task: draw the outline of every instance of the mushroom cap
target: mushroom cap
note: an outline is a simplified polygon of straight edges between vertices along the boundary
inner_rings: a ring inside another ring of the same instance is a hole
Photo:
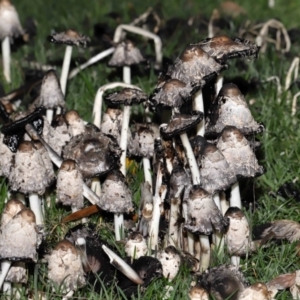
[[[189,178],[185,170],[181,164],[177,164],[173,169],[171,174],[170,181],[170,197],[172,197],[176,195],[179,188],[183,186],[186,186],[189,182]]]
[[[191,114],[185,114],[175,113],[168,124],[161,125],[160,130],[161,135],[165,138],[171,138],[182,133],[183,132],[188,130],[193,127],[200,122],[203,118],[203,113],[198,111],[192,111]]]
[[[146,101],[147,99],[147,95],[142,91],[138,89],[128,88],[123,88],[121,91],[115,92],[109,94],[105,97],[105,101],[112,105],[122,105],[120,104],[126,105],[139,104]]]
[[[80,256],[73,244],[66,240],[63,240],[57,244],[51,253],[48,258],[48,277],[50,281],[56,285],[63,285],[63,291],[67,292],[71,290],[75,290],[85,285],[84,271],[83,270],[81,261]]]
[[[230,38],[227,36],[214,36],[216,37],[206,39],[198,43],[197,44],[206,52],[212,57],[216,59],[218,62],[223,63],[227,60],[232,58],[241,57],[252,57],[257,58],[258,54],[260,48],[256,44],[251,41],[245,39],[235,38]]]
[[[248,287],[243,291],[241,292],[239,296],[239,300],[254,300],[252,299],[259,300],[268,300],[270,299],[269,294],[268,288],[267,288],[266,284],[265,284],[261,282],[257,282]]]
[[[15,8],[11,3],[9,0],[2,0],[0,3],[0,40],[2,40],[6,37],[17,37],[24,34],[24,31],[21,25],[18,14]]]
[[[111,137],[100,132],[98,133],[87,133],[78,135],[72,138],[70,142],[65,147],[63,151],[63,155],[64,159],[70,159],[75,161],[79,169],[84,177],[92,177],[105,174],[118,167],[120,157],[122,152],[119,146],[115,140]]]
[[[221,212],[218,208],[213,200],[212,195],[203,189],[198,185],[194,185],[190,191],[189,197],[187,200],[187,208],[188,218],[187,222],[184,226],[186,229],[194,233],[208,235],[212,234],[214,229],[220,232],[224,232],[228,226],[229,222],[228,218],[223,216]]]
[[[110,212],[117,213],[127,213],[133,210],[132,205],[132,194],[126,182],[125,176],[118,170],[114,170],[108,174],[102,186],[101,203],[103,203],[102,208]]]
[[[65,108],[65,103],[64,98],[56,72],[53,70],[49,70],[44,76],[42,82],[38,106],[42,105],[48,109],[53,109],[59,107]]]
[[[11,266],[5,278],[6,283],[7,282],[16,283],[27,283],[28,277],[27,269],[25,263],[23,262],[14,262]]]
[[[130,40],[127,40],[120,42],[116,47],[114,52],[109,62],[108,61],[108,66],[113,67],[117,67],[130,66],[136,64],[138,64],[145,61],[145,60],[140,51]]]
[[[25,205],[20,201],[16,199],[10,199],[6,204],[2,213],[1,222],[1,228],[3,228],[18,212],[25,208]]]
[[[205,81],[201,80],[198,84],[194,83],[193,84],[189,83],[185,83],[177,79],[168,79],[156,87],[152,95],[150,96],[149,101],[152,107],[156,108],[159,105],[163,107],[180,107],[188,102],[192,100],[192,96],[197,90],[202,88],[205,84]]]
[[[1,156],[0,165],[0,176],[3,176],[8,177],[10,173],[12,164],[13,162],[14,154],[7,145],[3,142],[4,136],[1,132],[0,135],[0,158]]]
[[[112,135],[118,142],[120,139],[121,132],[123,117],[123,113],[121,109],[108,107],[103,115],[102,122],[100,129],[102,133],[109,135]]]
[[[37,248],[37,232],[34,213],[29,209],[25,208],[18,212],[5,226],[1,228],[0,239],[0,260],[23,261],[30,261],[37,262],[36,246]]]
[[[69,111],[65,113],[65,119],[68,125],[68,129],[70,134],[72,137],[77,136],[86,132],[86,127],[84,122],[81,118],[77,110],[69,110]]]
[[[255,154],[251,148],[249,143],[240,130],[235,127],[231,126],[226,126],[222,131],[217,144],[218,148],[224,156],[230,167],[237,177],[243,177],[247,178],[252,177],[256,177],[262,175],[265,171],[263,167],[259,165]]]
[[[151,158],[154,154],[154,141],[158,136],[159,138],[159,128],[157,124],[153,123],[135,123],[134,128],[131,132],[131,136],[127,148],[128,146],[128,154],[134,156]]]
[[[55,33],[49,36],[50,43],[51,42],[57,44],[64,44],[68,45],[73,46],[73,45],[86,47],[88,42],[90,42],[90,38],[85,35],[82,35],[77,32],[73,30],[69,30],[58,33]]]
[[[199,275],[198,280],[198,284],[205,289],[218,300],[223,300],[228,299],[237,300],[239,293],[245,289],[249,285],[244,276],[239,270],[238,267],[231,265],[221,265],[209,269]]]
[[[211,57],[198,45],[188,45],[183,51],[179,57],[175,61],[173,65],[168,68],[167,74],[170,78],[177,79],[184,82],[188,84],[191,82],[201,82],[201,80],[207,80],[219,74],[224,67],[223,65],[219,64],[216,60]]]
[[[251,251],[251,239],[249,225],[248,221],[245,215],[242,210],[237,207],[231,207],[225,212],[225,217],[229,218],[230,222],[225,236],[225,242],[229,255],[242,256],[246,254]]]
[[[83,179],[82,175],[78,169],[74,160],[64,160],[62,164],[59,169],[57,177],[57,197],[58,201],[63,203],[63,205],[69,205],[75,208],[79,209],[83,208],[84,204],[83,197]]]
[[[190,290],[188,295],[190,300],[209,300],[209,295],[207,291],[201,287],[197,285],[193,287]]]
[[[200,136],[196,136],[191,142],[192,147],[198,164],[200,168],[200,177],[201,187],[210,193],[213,194],[218,191],[224,191],[237,181],[234,171],[230,167],[223,154],[218,149],[215,145],[207,142],[204,138]]]
[[[227,126],[234,126],[238,128],[243,134],[248,135],[262,132],[264,129],[263,125],[260,124],[255,121],[247,104],[244,97],[238,88],[235,84],[229,83],[231,84],[225,84],[221,89],[216,99],[212,104],[212,106],[208,115],[208,121],[206,124],[205,135],[209,136],[213,135],[217,135]]]
[[[148,249],[146,242],[142,235],[138,232],[132,232],[129,236],[126,242],[125,247],[125,251],[126,255],[132,258],[137,259],[142,256],[143,256],[147,253]]]

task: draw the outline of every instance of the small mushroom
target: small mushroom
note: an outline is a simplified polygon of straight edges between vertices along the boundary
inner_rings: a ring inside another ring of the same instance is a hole
[[[127,239],[125,246],[125,251],[127,255],[133,259],[137,259],[146,254],[148,250],[146,242],[142,235],[138,232],[132,232]]]
[[[276,298],[271,297],[271,296],[265,283],[258,282],[246,288],[239,294],[239,300],[254,300],[252,299],[259,300],[271,300]]]
[[[206,290],[201,287],[197,285],[191,288],[188,295],[190,300],[209,300],[209,295]]]

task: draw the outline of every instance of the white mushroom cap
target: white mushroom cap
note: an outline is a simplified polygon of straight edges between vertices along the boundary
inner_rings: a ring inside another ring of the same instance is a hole
[[[181,263],[181,259],[175,247],[171,246],[166,247],[163,251],[159,252],[157,257],[160,262],[161,262],[163,269],[163,276],[171,281],[175,278],[179,270]]]
[[[258,282],[248,287],[243,291],[240,293],[238,299],[241,300],[269,300],[271,299],[266,285],[264,283]]]
[[[191,288],[189,294],[188,293],[190,300],[209,300],[209,295],[206,290],[201,287],[197,286],[195,286]]]
[[[85,281],[84,274],[80,257],[74,245],[70,241],[64,240],[58,243],[48,258],[48,277],[51,282],[59,286],[59,285],[63,284],[65,293],[71,290],[75,290],[85,285]]]
[[[121,110],[117,108],[110,108],[108,107],[106,111],[103,115],[103,119],[102,122],[100,129],[104,134],[108,134],[113,136],[119,143],[121,131],[122,126],[123,114],[122,110]]]
[[[24,262],[15,262],[17,263],[13,263],[13,264],[10,268],[5,278],[5,281],[13,283],[27,283],[28,278],[28,274],[26,266]]]
[[[69,131],[71,136],[73,137],[83,133],[86,131],[84,121],[80,118],[79,113],[75,110],[70,110],[65,114],[65,118],[69,127]]]
[[[14,156],[14,154],[3,142],[4,135],[1,132],[0,134],[0,158],[1,156],[0,165],[0,176],[4,176],[9,177]]]
[[[24,204],[20,201],[16,199],[12,199],[7,202],[2,213],[1,224],[1,228],[2,228],[20,211],[25,208]]]
[[[135,232],[131,233],[125,245],[125,251],[127,255],[128,256],[134,259],[137,259],[142,256],[146,255],[148,248],[145,240],[142,235],[138,232]]]
[[[0,40],[2,40],[6,37],[17,37],[23,34],[25,32],[24,31],[21,25],[18,14],[15,8],[10,2],[9,0],[1,0],[0,3]]]
[[[6,260],[20,261],[21,260],[28,260],[36,262],[37,232],[34,213],[29,209],[23,209],[16,215],[2,228],[2,232],[0,234],[0,258]]]
[[[86,47],[87,43],[90,42],[90,38],[84,35],[79,34],[79,33],[74,30],[73,30],[70,29],[63,32],[57,33],[55,33],[50,36],[50,41],[56,44],[64,44],[68,45],[73,46],[73,45]]]

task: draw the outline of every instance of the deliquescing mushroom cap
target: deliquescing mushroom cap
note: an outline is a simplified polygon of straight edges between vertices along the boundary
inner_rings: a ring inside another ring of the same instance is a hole
[[[48,277],[52,284],[54,284],[58,286],[61,285],[63,286],[63,291],[67,292],[71,290],[75,290],[85,285],[84,270],[83,272],[82,264],[79,253],[77,251],[74,245],[67,240],[63,240],[57,244],[51,253],[48,257]]]
[[[162,83],[157,86],[152,94],[149,99],[150,105],[155,109],[158,105],[164,107],[180,107],[188,102],[192,101],[192,96],[196,91],[200,89],[205,85],[205,81],[201,80],[198,84],[196,83],[189,83],[191,82],[186,83],[177,79],[168,79]]]
[[[213,228],[219,232],[224,232],[229,225],[229,221],[227,217],[224,217],[214,202],[211,194],[206,191],[198,185],[194,185],[191,190],[189,197],[187,200],[187,207],[188,219],[184,227],[188,230],[194,233],[199,234],[209,235],[213,233]]]
[[[214,77],[220,73],[224,69],[224,65],[219,64],[215,59],[211,57],[198,45],[188,45],[181,54],[169,68],[167,74],[170,78],[177,79],[186,83],[187,84],[195,82],[201,82],[201,80],[208,80]]]
[[[27,207],[20,201],[16,199],[10,199],[6,204],[3,210],[1,220],[1,228],[3,228],[18,212]]]
[[[262,175],[265,171],[263,167],[259,165],[255,154],[251,148],[249,143],[240,130],[233,126],[226,126],[222,131],[220,135],[218,140],[217,147],[221,152],[224,156],[230,167],[233,171],[237,177],[245,177],[243,178],[256,177]]]
[[[133,210],[132,203],[132,194],[126,182],[124,175],[118,170],[112,170],[107,176],[102,186],[101,202],[103,203],[102,208],[110,212],[117,213],[128,213]]]
[[[203,113],[198,111],[193,111],[189,114],[185,114],[177,113],[173,114],[173,115],[169,123],[170,124],[165,124],[161,125],[160,130],[161,135],[165,138],[171,138],[192,128],[197,124],[203,119]]]
[[[42,82],[40,94],[39,99],[38,106],[42,105],[46,108],[49,109],[53,109],[58,107],[65,108],[65,103],[64,98],[56,72],[53,70],[49,70],[44,76]]]
[[[76,45],[77,46],[81,46],[86,47],[89,42],[90,42],[90,38],[85,35],[82,35],[77,32],[73,30],[68,30],[59,33],[55,33],[49,36],[50,43],[51,42],[57,44],[64,44],[72,46]]]
[[[6,225],[1,228],[0,239],[0,260],[21,261],[30,261],[37,262],[37,255],[36,251],[37,243],[37,233],[35,217],[34,213],[29,209],[25,208],[18,212]]]
[[[20,145],[16,154],[15,155],[15,160],[9,177],[9,181],[11,189],[25,194],[36,193],[40,195],[44,194],[46,188],[52,184],[55,178],[53,170],[49,171],[46,167],[42,157],[40,153],[32,142],[28,141],[23,141]],[[48,157],[49,161],[51,159]]]
[[[155,138],[159,137],[159,128],[157,124],[153,123],[135,123],[133,127],[134,128],[131,132],[131,135],[129,139],[128,148],[128,155],[130,155],[140,157],[146,157],[150,158],[153,157],[154,153],[154,142]]]
[[[244,276],[240,271],[238,267],[231,265],[221,265],[209,269],[204,272],[198,276],[198,284],[209,292],[217,300],[223,300],[227,299],[238,300],[239,294],[249,285]]]
[[[201,136],[196,136],[191,142],[192,147],[199,167],[200,167],[200,177],[201,187],[210,193],[213,194],[218,191],[224,191],[237,181],[234,171],[230,167],[224,156],[218,149],[215,145],[209,143]]]
[[[122,109],[114,108],[107,107],[106,111],[103,115],[102,121],[100,129],[102,133],[109,135],[112,135],[118,142],[120,139],[122,125],[123,115]]]
[[[108,66],[113,67],[119,67],[135,65],[145,61],[145,60],[140,51],[130,40],[127,40],[120,42],[116,47],[114,52],[109,62],[108,61]]]
[[[75,161],[79,169],[84,177],[93,177],[99,175],[103,175],[118,167],[121,154],[121,150],[116,140],[111,137],[100,132],[96,133],[84,133],[76,136],[72,138],[70,142],[66,145],[63,151],[63,155],[64,159],[70,159]]]
[[[205,131],[206,136],[215,135],[220,134],[224,127],[229,126],[234,126],[238,128],[243,134],[247,135],[259,133],[263,131],[264,129],[263,125],[256,122],[253,117],[245,99],[238,88],[235,84],[229,83],[231,84],[225,84],[221,89],[216,99],[213,103],[208,116],[208,122],[206,122]]]
[[[120,91],[111,93],[105,97],[105,102],[107,102],[112,105],[126,105],[139,104],[146,101],[148,97],[147,96],[144,92],[138,89],[129,88],[125,88]]]
[[[253,42],[249,40],[237,38],[231,38],[227,36],[216,36],[212,38],[208,38],[198,43],[197,44],[209,55],[218,61],[218,62],[223,63],[227,60],[232,58],[241,57],[252,57],[257,58],[259,50],[259,47]]]
[[[14,38],[24,34],[24,31],[21,25],[18,14],[15,8],[11,3],[9,0],[1,0],[0,3],[0,40],[2,40],[6,37],[9,37]]]
[[[69,205],[75,208],[79,209],[83,208],[84,204],[83,197],[83,178],[81,173],[77,167],[75,161],[71,160],[64,160],[62,164],[59,169],[57,176],[57,197],[58,201],[65,205]]]

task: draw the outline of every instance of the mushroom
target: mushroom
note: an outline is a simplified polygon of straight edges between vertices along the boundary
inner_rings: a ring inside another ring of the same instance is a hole
[[[81,119],[79,114],[78,111],[74,110],[69,110],[65,115],[65,119],[68,125],[69,131],[71,136],[74,137],[84,133],[86,130],[85,124],[83,120]]]
[[[266,284],[259,282],[257,282],[244,289],[239,295],[239,300],[254,300],[252,299],[259,300],[271,300],[275,299],[270,294],[266,285]]]
[[[188,295],[190,300],[209,300],[209,296],[206,290],[201,287],[197,285],[194,285],[190,290]]]
[[[125,246],[125,251],[127,255],[127,256],[131,257],[132,260],[137,259],[146,254],[148,250],[146,242],[142,235],[138,232],[132,232],[127,239]]]
[[[2,50],[3,68],[4,76],[7,82],[11,84],[10,63],[11,65],[10,43],[10,39],[17,37],[24,34],[24,31],[20,23],[19,17],[15,7],[11,4],[10,0],[0,0],[0,39],[2,42]]]
[[[90,38],[84,35],[81,35],[77,32],[73,30],[68,30],[63,32],[57,33],[55,33],[49,36],[49,40],[53,43],[58,44],[64,44],[68,45],[66,47],[64,59],[61,73],[60,82],[62,92],[65,96],[68,76],[71,59],[72,53],[73,45],[86,47],[87,43],[90,42]]]

